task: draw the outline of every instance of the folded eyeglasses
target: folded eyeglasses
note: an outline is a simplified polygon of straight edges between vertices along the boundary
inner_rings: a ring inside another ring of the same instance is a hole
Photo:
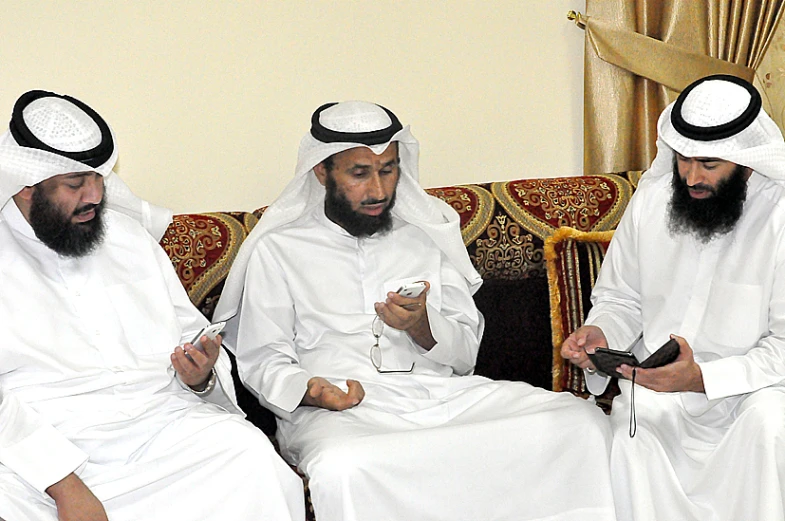
[[[370,353],[369,353],[371,361],[378,373],[383,374],[404,374],[411,373],[416,363],[412,362],[411,367],[407,369],[389,370],[382,369],[382,353],[379,342],[384,329],[384,323],[378,315],[374,317],[372,325],[372,332],[375,339],[375,343],[370,349]]]

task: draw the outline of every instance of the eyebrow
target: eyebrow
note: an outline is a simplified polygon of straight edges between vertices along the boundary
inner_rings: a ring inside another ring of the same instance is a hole
[[[362,170],[364,171],[373,169],[373,165],[357,163],[355,163],[348,169],[353,170]],[[389,161],[382,164],[380,170],[391,166],[395,166],[398,162],[397,158]]]
[[[65,174],[65,177],[69,179],[75,179],[95,174],[97,172],[90,171],[86,171],[84,172],[78,172]]]
[[[690,157],[677,153],[677,156],[682,159],[692,159],[699,162],[703,163],[716,162],[728,162],[728,161],[720,158],[712,157]]]

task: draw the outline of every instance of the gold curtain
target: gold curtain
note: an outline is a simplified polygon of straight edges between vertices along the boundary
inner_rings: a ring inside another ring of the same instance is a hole
[[[656,154],[656,125],[660,112],[692,81],[709,74],[721,73],[735,75],[751,81],[783,12],[784,0],[586,0],[587,17],[577,20],[586,30],[584,105],[584,174],[589,174],[647,169]]]

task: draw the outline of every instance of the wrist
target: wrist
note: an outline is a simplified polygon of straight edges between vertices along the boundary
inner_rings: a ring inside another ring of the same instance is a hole
[[[693,381],[692,390],[694,392],[705,393],[705,388],[703,380],[702,371],[699,364],[695,363],[692,381]]]
[[[214,388],[216,383],[217,377],[216,372],[214,368],[212,368],[206,379],[201,383],[197,385],[192,386],[188,386],[193,393],[199,395],[205,395],[211,392]]]
[[[72,472],[59,481],[46,488],[45,491],[56,503],[73,495],[75,490],[79,488],[86,487],[79,477]]]
[[[415,324],[406,331],[416,344],[427,351],[433,348],[437,342],[433,336],[427,317],[425,319]]]

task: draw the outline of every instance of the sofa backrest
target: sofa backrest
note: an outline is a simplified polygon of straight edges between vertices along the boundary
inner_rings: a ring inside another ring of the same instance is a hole
[[[426,189],[428,193],[449,203],[460,214],[463,239],[470,257],[485,282],[474,297],[487,322],[475,372],[496,379],[524,380],[545,388],[551,388],[554,361],[551,344],[549,297],[544,254],[544,241],[560,227],[567,226],[586,232],[611,230],[615,228],[630,198],[639,173],[631,173],[576,177],[526,179]],[[240,245],[265,210],[261,208],[253,212],[223,212],[177,215],[161,241],[193,303],[210,319],[223,287],[224,280]]]

